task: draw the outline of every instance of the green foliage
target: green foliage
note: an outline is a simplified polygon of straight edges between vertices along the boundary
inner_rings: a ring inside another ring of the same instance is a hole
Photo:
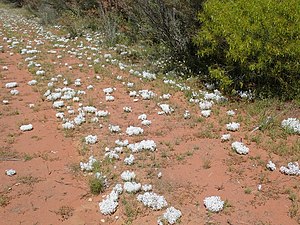
[[[103,178],[99,178],[93,177],[94,178],[90,178],[89,183],[90,190],[92,194],[97,195],[103,192],[105,188],[105,186]]]
[[[168,58],[173,59],[173,61],[179,61],[189,67],[197,67],[196,53],[196,46],[192,43],[192,38],[195,32],[198,23],[196,19],[197,12],[201,9],[202,0],[182,0],[178,1],[162,0],[127,0],[124,9],[124,13],[128,19],[128,34],[134,39],[139,39],[148,40],[155,44],[163,44],[166,48],[164,52]]]
[[[202,24],[201,28],[193,41],[198,45],[198,56],[208,64],[208,68],[213,68],[217,67],[219,71],[225,71],[217,73],[214,69],[210,75],[211,77],[220,81],[220,85],[230,86],[231,89],[241,89],[251,88],[263,93],[268,96],[274,95],[286,98],[300,97],[300,66],[299,62],[300,58],[300,5],[298,0],[275,1],[267,0],[255,0],[251,1],[243,0],[234,0],[230,1],[218,0],[210,0],[205,3],[203,7],[203,11],[199,13],[198,19]]]

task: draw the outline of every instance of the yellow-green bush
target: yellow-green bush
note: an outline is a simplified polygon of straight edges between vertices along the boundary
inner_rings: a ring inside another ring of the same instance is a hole
[[[202,13],[200,12],[198,18],[202,25],[194,40],[199,49],[198,54],[201,60],[207,62],[207,68],[214,68],[212,76],[213,80],[224,85],[224,80],[227,85],[225,90],[253,88],[258,95],[267,96],[279,96],[288,99],[300,96],[300,7],[299,0],[254,0],[250,1],[246,0],[209,0],[204,4]],[[216,77],[216,70],[221,71]]]

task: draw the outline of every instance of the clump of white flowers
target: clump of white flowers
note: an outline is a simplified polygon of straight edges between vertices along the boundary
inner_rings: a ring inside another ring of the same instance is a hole
[[[201,101],[199,104],[199,106],[201,110],[207,110],[211,109],[211,108],[213,104],[211,101]]]
[[[141,188],[141,184],[140,183],[132,182],[125,182],[124,185],[124,190],[129,193],[134,193],[138,192]]]
[[[156,194],[156,193],[151,192],[147,192],[143,194],[139,194],[137,197],[137,200],[141,202],[146,206],[154,210],[159,210],[167,206],[168,204],[164,197]]]
[[[146,71],[143,71],[142,73],[142,77],[146,79],[153,80],[157,79],[156,78],[156,75]]]
[[[115,133],[117,133],[121,131],[120,127],[117,125],[115,125],[109,124],[109,128],[110,132]]]
[[[231,135],[229,134],[225,134],[221,136],[221,140],[222,142],[229,141],[231,137]]]
[[[211,112],[211,110],[202,110],[201,113],[202,116],[207,118],[208,117],[210,116]]]
[[[93,157],[95,156],[90,156],[88,160],[88,162],[84,163],[85,162],[80,162],[80,167],[82,171],[91,171],[93,170],[93,166],[96,161],[97,163],[97,160]]]
[[[8,82],[10,83],[6,83],[5,86],[7,88],[13,88],[18,86],[18,83],[16,82]]]
[[[141,189],[143,190],[141,191],[148,192],[152,190],[152,185],[150,184],[145,184],[141,186],[143,187]]]
[[[131,112],[132,112],[132,108],[130,107],[125,106],[124,108],[123,106],[123,111],[128,113]]]
[[[287,119],[282,121],[281,126],[285,129],[286,129],[291,132],[296,134],[300,134],[300,120],[296,118],[289,118]]]
[[[12,176],[16,174],[16,171],[13,169],[9,169],[5,171],[6,175],[8,176]]]
[[[109,215],[113,214],[116,210],[118,206],[118,203],[119,195],[122,194],[123,191],[122,186],[121,184],[116,184],[112,191],[103,201],[99,203],[100,212],[105,215]]]
[[[36,80],[32,80],[27,83],[27,84],[31,86],[38,84],[37,83],[37,81]]]
[[[144,131],[142,128],[138,127],[130,126],[131,127],[127,127],[126,132],[126,134],[130,135],[129,136],[142,134]]]
[[[298,162],[289,162],[287,166],[288,167],[282,166],[280,168],[280,172],[285,174],[288,175],[296,175],[296,176],[300,175],[300,170]]]
[[[96,143],[98,138],[97,139],[97,135],[89,135],[85,137],[85,143],[88,144],[95,144]]]
[[[121,175],[122,180],[125,181],[129,181],[134,180],[136,176],[134,172],[133,171],[131,172],[127,170],[128,171],[124,171]]]
[[[271,161],[269,161],[266,166],[269,170],[273,171],[276,170],[276,165]]]
[[[172,207],[167,208],[165,213],[163,214],[162,219],[166,220],[168,223],[172,225],[176,223],[177,221],[182,215],[181,211],[177,209],[172,206]],[[163,222],[162,224],[161,219],[159,219],[158,222],[159,225],[163,225]]]
[[[97,111],[97,109],[93,106],[86,106],[82,108],[84,112],[91,113],[96,113]]]
[[[74,123],[69,121],[68,121],[63,124],[62,125],[63,128],[67,130],[74,129],[75,127]]]
[[[109,112],[107,111],[102,110],[95,112],[95,115],[98,117],[105,117],[109,115]]]
[[[154,97],[155,97],[155,93],[153,91],[145,90],[140,90],[139,93],[141,96],[143,100],[148,100]]]
[[[228,116],[234,116],[235,114],[236,113],[232,110],[229,110],[226,112]]]
[[[189,111],[187,110],[185,110],[184,117],[184,119],[188,119],[191,118],[191,115]]]
[[[119,139],[115,141],[115,144],[122,147],[126,147],[129,143],[129,141],[127,139],[122,141],[123,140],[119,140]]]
[[[111,94],[114,90],[117,90],[114,88],[108,87],[110,88],[107,88],[103,89],[103,92],[107,95]]]
[[[206,197],[204,200],[204,204],[207,209],[212,212],[218,212],[222,210],[224,206],[224,201],[221,200],[220,196],[209,196],[211,197]]]
[[[33,125],[31,124],[27,124],[29,125],[24,125],[20,126],[20,130],[23,131],[31,131],[33,129]]]
[[[62,101],[55,101],[53,104],[53,108],[60,108],[64,106],[64,102]]]
[[[240,124],[235,122],[230,122],[232,123],[226,124],[226,129],[229,131],[235,131],[239,130],[240,126]]]
[[[167,104],[161,104],[159,105],[162,110],[163,111],[158,112],[159,115],[166,114],[170,114],[175,110],[172,108]]]
[[[109,101],[114,101],[114,97],[110,95],[106,95],[106,97],[105,95],[106,101],[111,102]]]
[[[19,91],[15,89],[14,89],[10,91],[10,94],[13,95],[18,95],[19,93]]]
[[[133,155],[131,153],[130,156],[129,156],[124,159],[124,163],[127,165],[132,165],[134,163],[134,159],[135,159]]]
[[[156,145],[154,141],[152,140],[142,140],[142,141],[137,143],[131,144],[130,144],[126,147],[131,150],[133,153],[142,151],[143,150],[155,151],[156,149]]]
[[[236,142],[238,141],[232,143],[232,149],[234,150],[239,154],[248,154],[249,152],[249,148],[245,146],[242,142]]]

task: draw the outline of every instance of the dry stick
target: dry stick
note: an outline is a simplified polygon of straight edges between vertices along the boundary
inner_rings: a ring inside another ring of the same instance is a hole
[[[0,158],[0,161],[24,161],[22,159],[12,158]]]

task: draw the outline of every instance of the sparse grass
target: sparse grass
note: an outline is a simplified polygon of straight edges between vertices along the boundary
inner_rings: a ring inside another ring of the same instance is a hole
[[[289,216],[292,218],[294,218],[298,216],[300,217],[300,215],[298,215],[300,206],[299,198],[297,194],[293,191],[292,190],[288,190],[289,194],[288,199],[289,197],[289,201],[290,199],[292,203],[289,209]]]
[[[124,208],[124,210],[123,212],[126,217],[125,221],[125,225],[128,225],[133,223],[133,222],[138,216],[141,211],[141,209],[138,204],[134,196],[124,196],[121,201]]]
[[[25,153],[23,157],[24,159],[24,161],[29,161],[33,159],[33,156],[27,153]]]
[[[17,182],[19,182],[19,183],[31,186],[41,181],[39,178],[35,177],[32,176],[32,175],[29,175],[25,176],[18,176],[17,178]]]
[[[103,192],[105,188],[105,184],[103,179],[101,178],[100,178],[93,177],[89,179],[89,183],[90,191],[93,195],[97,195]]]
[[[58,210],[54,211],[56,215],[59,215],[60,216],[62,221],[64,221],[68,219],[72,216],[73,216],[74,208],[69,206],[61,206]]]
[[[9,203],[9,199],[6,195],[2,194],[0,194],[0,207],[4,207],[8,205]]]
[[[10,149],[11,148],[7,147],[2,146],[1,148],[0,146],[0,159],[4,159],[2,160],[6,159],[17,158],[19,157],[19,153]]]
[[[251,194],[252,193],[252,189],[250,187],[246,187],[244,190],[244,193],[247,194]]]
[[[210,158],[204,157],[206,158],[202,159],[202,166],[204,169],[208,169],[211,168],[211,163],[212,163]]]

